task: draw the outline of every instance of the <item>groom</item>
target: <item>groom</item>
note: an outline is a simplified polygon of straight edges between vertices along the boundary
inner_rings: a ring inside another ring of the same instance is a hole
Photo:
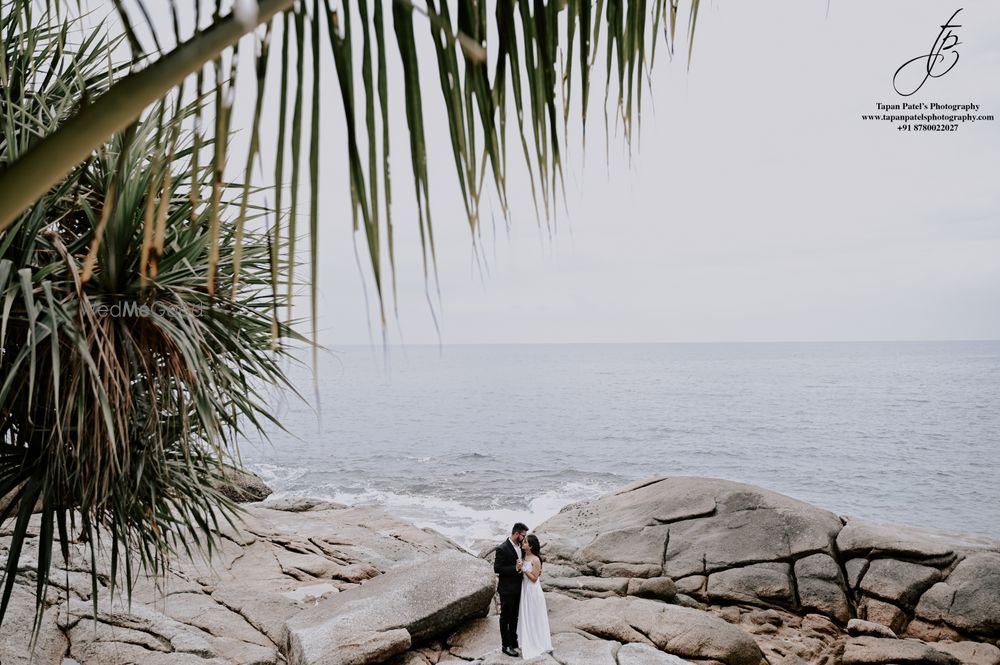
[[[498,590],[500,601],[500,629],[504,655],[519,657],[517,629],[522,580],[522,554],[521,545],[528,531],[528,527],[519,521],[513,526],[511,536],[496,548],[495,553],[494,571],[499,575]]]

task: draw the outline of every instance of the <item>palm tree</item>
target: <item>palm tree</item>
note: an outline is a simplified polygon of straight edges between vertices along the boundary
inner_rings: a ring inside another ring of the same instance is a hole
[[[0,70],[0,316],[0,497],[12,494],[0,520],[15,519],[0,612],[5,613],[33,507],[41,506],[37,590],[41,604],[56,541],[65,549],[71,529],[93,544],[107,532],[114,566],[120,558],[130,581],[134,561],[154,573],[176,548],[212,548],[218,519],[231,519],[235,509],[216,488],[223,462],[234,458],[236,438],[270,418],[259,386],[286,382],[279,365],[280,337],[296,337],[282,307],[291,297],[303,148],[308,145],[309,227],[312,297],[315,312],[319,167],[321,51],[330,49],[344,111],[353,224],[364,233],[371,274],[381,303],[394,279],[388,59],[393,41],[400,64],[410,157],[426,271],[433,266],[433,232],[416,31],[429,30],[462,201],[470,228],[476,232],[484,190],[490,184],[506,214],[508,119],[531,179],[536,209],[548,214],[558,193],[571,106],[576,104],[585,129],[593,68],[599,53],[605,59],[604,88],[617,90],[615,109],[627,131],[639,114],[643,87],[661,27],[673,49],[679,0],[458,0],[453,11],[447,0],[356,0],[238,0],[233,13],[202,12],[202,1],[190,0],[198,29],[188,36],[155,28],[143,0],[110,0],[123,34],[108,42],[99,29],[74,47],[68,38],[76,2],[30,0],[0,0],[3,59]],[[255,48],[257,95],[242,185],[224,179],[232,113],[230,96],[239,72],[238,48]],[[280,99],[273,174],[258,174],[263,99],[276,92]],[[277,186],[291,178],[290,202],[273,186],[274,206],[266,206],[251,183],[262,178]],[[271,52],[280,53],[277,80],[268,73]],[[692,0],[688,31],[693,34],[699,0]],[[151,47],[140,38],[144,22],[154,42]],[[116,60],[120,41],[132,57]]]
[[[157,104],[147,118],[97,148],[91,158],[76,167],[2,235],[0,246],[0,496],[5,498],[0,523],[13,519],[0,608],[0,620],[5,616],[33,512],[40,512],[36,590],[40,612],[57,542],[67,560],[70,535],[92,544],[92,558],[103,540],[109,544],[113,569],[124,568],[124,580],[133,581],[137,563],[148,572],[162,571],[167,557],[179,550],[212,549],[220,520],[233,521],[237,507],[224,496],[224,463],[236,461],[236,439],[258,431],[271,417],[262,390],[270,384],[287,385],[278,354],[272,352],[272,321],[286,291],[272,284],[270,241],[259,233],[244,232],[239,273],[234,272],[235,218],[227,215],[218,222],[218,276],[235,287],[211,294],[204,283],[213,247],[207,208],[194,212],[186,183],[192,174],[192,137],[182,134],[181,125],[197,111],[195,104],[167,109]],[[2,25],[6,94],[0,95],[0,166],[23,151],[32,138],[49,134],[86,99],[104,94],[119,74],[106,68],[111,45],[99,31],[74,48],[66,42],[72,22],[14,24],[13,14]],[[262,213],[249,205],[246,218]],[[282,323],[279,334],[296,336]]]

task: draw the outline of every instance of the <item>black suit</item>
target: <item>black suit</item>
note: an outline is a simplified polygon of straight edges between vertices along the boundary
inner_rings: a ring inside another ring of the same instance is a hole
[[[522,581],[522,573],[516,569],[519,554],[509,539],[497,546],[495,553],[494,571],[499,575],[498,592],[500,599],[500,629],[503,648],[518,648],[517,628]]]

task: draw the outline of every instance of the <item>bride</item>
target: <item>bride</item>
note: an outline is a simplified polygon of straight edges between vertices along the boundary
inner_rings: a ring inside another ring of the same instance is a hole
[[[538,538],[533,534],[528,536],[524,545],[525,549],[522,566],[523,577],[519,608],[517,631],[522,657],[526,660],[553,650],[545,600],[539,579],[542,569],[542,561],[540,557],[540,544]]]

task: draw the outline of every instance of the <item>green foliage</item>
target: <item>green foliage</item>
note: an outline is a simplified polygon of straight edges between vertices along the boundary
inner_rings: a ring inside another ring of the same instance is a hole
[[[39,504],[36,589],[40,610],[57,546],[67,558],[70,539],[110,548],[113,585],[120,577],[129,588],[139,570],[156,575],[174,552],[212,551],[220,521],[231,522],[239,509],[219,492],[224,463],[235,460],[237,439],[259,432],[270,417],[265,389],[287,384],[281,365],[283,355],[272,351],[272,320],[282,301],[273,287],[269,238],[241,227],[231,215],[220,216],[216,279],[233,287],[213,293],[205,286],[213,247],[208,207],[192,213],[188,184],[208,176],[192,174],[191,137],[180,129],[196,107],[156,107],[145,118],[101,145],[0,237],[0,497],[7,497],[0,524],[13,520],[0,602],[0,621],[7,609],[35,505]],[[111,46],[97,30],[81,44],[69,44],[70,23],[37,16],[20,24],[4,2],[2,33],[4,92],[0,97],[0,168],[34,141],[50,134],[83,103],[106,90],[120,73],[107,66]],[[230,210],[242,208],[248,221],[262,214],[250,191],[234,184]],[[233,270],[236,233],[242,233],[239,280]],[[294,337],[294,331],[282,325],[279,334]]]
[[[202,14],[202,2],[191,0],[199,29],[189,36],[151,24],[146,0],[108,0],[107,11],[116,13],[132,61],[117,63],[101,29],[89,31],[84,43],[68,44],[76,0],[40,0],[0,0],[0,359],[0,494],[14,497],[0,517],[14,521],[0,611],[5,612],[34,505],[41,502],[37,589],[42,599],[57,542],[65,549],[71,531],[94,543],[104,535],[130,580],[136,558],[145,571],[158,572],[176,549],[211,548],[218,519],[230,519],[235,508],[212,485],[245,429],[258,430],[269,414],[260,386],[286,383],[274,351],[280,338],[295,336],[289,326],[304,142],[309,141],[307,183],[313,309],[320,223],[318,204],[320,132],[329,130],[320,108],[323,53],[334,62],[345,123],[353,227],[363,233],[380,304],[395,281],[388,118],[405,113],[426,281],[435,264],[423,86],[419,63],[420,30],[429,32],[462,203],[475,240],[483,196],[491,185],[507,213],[507,147],[511,113],[539,219],[555,213],[571,107],[576,102],[585,129],[597,55],[605,57],[605,126],[610,92],[627,138],[640,115],[642,91],[661,26],[672,52],[678,0],[430,0],[417,6],[409,0],[258,0],[256,18]],[[256,49],[257,102],[241,186],[223,179],[240,41],[247,34]],[[262,99],[280,95],[275,167],[272,185],[291,179],[290,206],[285,224],[281,186],[269,238],[255,231],[263,211],[250,184],[261,145]],[[280,76],[269,76],[268,53],[280,47]],[[403,79],[389,81],[388,59],[398,57]],[[692,0],[687,41],[692,38],[699,0]],[[153,36],[153,48],[141,42],[141,21]],[[403,109],[393,109],[392,85],[403,95]]]

